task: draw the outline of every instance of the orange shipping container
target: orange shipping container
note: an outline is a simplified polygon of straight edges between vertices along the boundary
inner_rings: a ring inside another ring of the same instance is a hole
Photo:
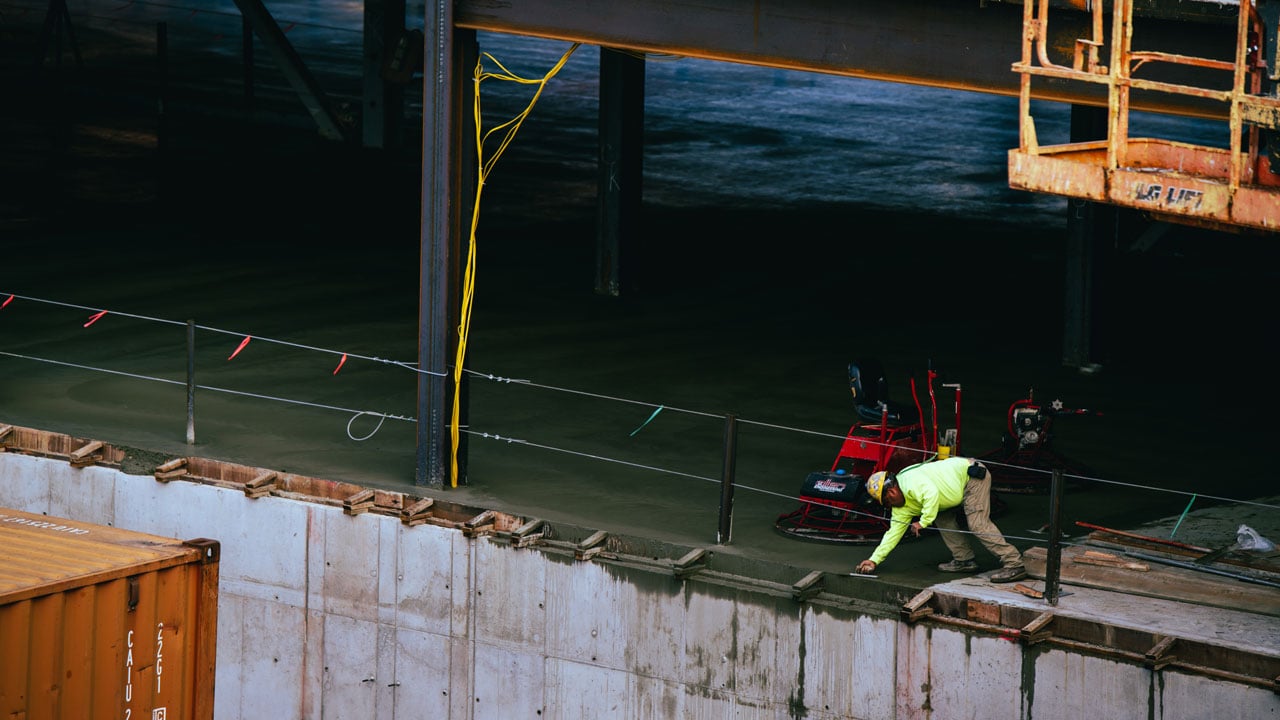
[[[183,541],[0,507],[0,717],[30,720],[211,720],[213,713],[218,585],[219,542],[206,539]]]

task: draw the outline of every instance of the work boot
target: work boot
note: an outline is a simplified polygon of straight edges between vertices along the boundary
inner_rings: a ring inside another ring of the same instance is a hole
[[[968,573],[977,572],[979,568],[977,564],[974,560],[953,560],[937,565],[937,569],[943,572],[956,573]]]
[[[1016,581],[1026,577],[1025,567],[1021,565],[1016,566],[1005,567],[992,573],[988,580],[993,583],[1004,583]]]

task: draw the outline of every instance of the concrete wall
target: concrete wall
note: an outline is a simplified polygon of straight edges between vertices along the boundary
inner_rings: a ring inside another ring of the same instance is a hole
[[[220,720],[268,718],[406,720],[410,718],[566,720],[656,718],[830,719],[973,718],[1127,718],[1280,717],[1280,696],[1267,689],[1048,648],[940,626],[901,623],[894,609],[844,601],[799,602],[784,588],[706,576],[682,581],[667,570],[612,559],[576,560],[573,553],[524,548],[434,525],[408,526],[395,517],[369,513],[350,515],[331,505],[276,497],[249,498],[242,491],[183,481],[164,483],[102,467],[72,468],[66,461],[0,452],[0,506],[185,539],[208,537],[222,542],[216,714]]]

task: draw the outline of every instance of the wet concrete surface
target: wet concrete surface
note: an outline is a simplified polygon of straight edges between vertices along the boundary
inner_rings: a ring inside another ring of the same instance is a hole
[[[1266,457],[1275,390],[1267,370],[1276,260],[1274,241],[1169,227],[1147,248],[1116,253],[1108,304],[1097,311],[1108,332],[1097,372],[1083,373],[1060,362],[1064,224],[976,221],[835,203],[775,208],[645,205],[635,257],[638,289],[617,299],[594,294],[594,177],[497,175],[485,194],[478,237],[475,312],[470,331],[466,478],[457,489],[414,486],[416,361],[418,322],[418,170],[414,158],[339,146],[303,131],[172,113],[161,144],[156,117],[44,84],[3,111],[0,297],[17,296],[0,314],[0,422],[73,434],[151,452],[208,457],[436,497],[551,520],[703,547],[717,543],[726,415],[739,418],[731,538],[718,550],[837,573],[848,572],[872,547],[801,542],[778,534],[773,519],[794,507],[805,474],[828,468],[854,416],[844,371],[851,360],[872,355],[886,363],[894,399],[909,401],[909,378],[937,369],[940,424],[948,427],[953,397],[940,383],[963,385],[961,453],[979,454],[999,446],[1009,404],[1028,395],[1102,413],[1061,419],[1054,447],[1091,468],[1099,482],[1064,498],[1062,527],[1077,538],[1076,520],[1119,529],[1176,517],[1185,510],[1274,495]],[[948,556],[938,537],[903,543],[883,566],[878,580],[916,587],[955,579],[933,569]],[[1050,507],[1045,495],[1007,495],[997,524],[1020,548],[1042,545]],[[186,444],[186,321],[197,323],[195,445]],[[978,550],[984,570],[995,559]]]

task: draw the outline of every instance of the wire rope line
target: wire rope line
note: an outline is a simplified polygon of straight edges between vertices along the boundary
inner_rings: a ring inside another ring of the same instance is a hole
[[[1063,473],[1063,477],[1067,478],[1099,483],[1172,494],[1251,505],[1268,508],[1280,509],[1278,505],[1212,495],[1197,491],[1188,491],[1106,479],[1098,477],[1067,473]],[[1052,474],[1053,470],[1004,463],[982,459],[982,463],[990,467],[1004,467],[1023,471]]]
[[[416,422],[413,417],[320,404],[211,386],[195,385],[200,389],[353,414],[347,429],[348,438],[359,441],[367,440],[381,428],[386,419]],[[568,388],[464,369],[470,376],[506,384],[513,384],[614,402],[626,403],[655,409],[645,425],[660,412],[668,410],[713,419],[725,419],[726,415],[675,407],[663,404]],[[1128,482],[1064,472],[1065,478],[1201,499],[1272,509],[1280,509],[1276,504]],[[451,373],[421,369],[412,363],[350,353],[265,337],[259,337],[209,326],[193,324],[196,328],[237,337],[250,338],[303,350],[358,358],[404,368],[422,374],[448,378]],[[15,299],[92,312],[89,324],[108,314],[144,321],[185,327],[185,322],[133,313],[122,312],[0,291],[0,310],[6,310]],[[0,351],[0,355],[137,379],[180,385],[185,382],[9,352]],[[849,436],[739,418],[739,423],[775,430],[843,440]],[[374,430],[365,436],[357,437],[351,432],[352,423],[364,415],[381,418]],[[453,468],[452,481],[455,487],[460,404],[455,394],[454,417],[449,429],[453,435]],[[983,463],[992,468],[1003,467],[1051,475],[1052,470],[1006,463],[982,458]],[[873,437],[858,437],[860,443],[888,448],[898,447],[894,443],[881,441]],[[916,448],[901,448],[915,452],[933,454]],[[769,492],[757,488],[743,487],[754,492]]]
[[[464,368],[464,372],[476,377],[497,382],[544,389],[598,399],[643,406],[650,408],[667,410],[715,419],[724,420],[726,415],[679,408],[668,405],[579,390],[537,383],[524,379],[508,378],[471,370]],[[829,437],[838,437],[833,435]]]
[[[469,428],[462,431],[473,436],[595,460],[663,474],[687,478],[717,484],[723,483],[720,479],[679,471],[652,465],[622,460],[615,458],[538,443],[493,433],[474,430]],[[791,501],[807,502],[849,515],[872,519],[881,519],[890,524],[901,522],[878,513],[837,506],[805,499],[795,495],[775,491],[735,482],[733,488]],[[966,529],[931,526],[927,528],[938,532],[977,536],[985,534]],[[1015,540],[1036,543],[1048,543],[1044,538],[1021,535],[1001,533],[1006,540]],[[1077,545],[1064,539],[1063,545]],[[956,509],[947,509],[943,512],[951,512]]]
[[[387,417],[386,415],[375,413],[368,411],[361,411],[350,418],[347,424],[346,431],[349,438],[356,441],[364,441],[369,439],[380,430]],[[374,415],[378,417],[378,422],[374,427],[367,435],[360,437],[356,437],[352,432],[352,426],[358,419],[365,415]]]
[[[753,425],[770,429],[784,430],[824,437],[835,437],[844,438],[844,434],[838,435],[823,431],[816,431],[797,428],[770,423],[741,418],[737,421],[743,424]]]
[[[416,423],[416,418],[412,417],[366,410],[361,410],[245,391],[200,384],[195,384],[196,389],[258,399],[353,414],[347,425],[348,438],[361,442],[372,437],[387,419]],[[0,351],[0,355],[27,360],[141,380],[171,385],[186,386],[186,381],[163,378],[56,360]],[[358,438],[351,434],[350,427],[355,420],[364,415],[369,415],[381,418],[374,431],[363,437]]]
[[[156,317],[111,310],[100,308],[64,302],[0,291],[0,296],[6,296],[3,302],[7,305],[11,300],[15,299],[87,311],[95,313],[110,313],[111,315],[167,324],[186,326],[185,322]]]
[[[658,409],[723,420],[726,415],[681,408],[662,403],[657,403],[539,383],[523,379],[511,378],[463,368],[463,372],[475,377],[501,383],[513,384]],[[239,338],[250,337],[257,341],[289,347],[402,367],[417,373],[439,377],[449,377],[450,373],[446,371],[435,371],[418,368],[417,363],[382,358],[309,345],[201,324],[192,324],[197,329]],[[1,302],[0,309],[15,299],[87,311],[97,316],[109,315],[180,326],[186,326],[185,322],[175,320],[101,308],[0,291]],[[758,426],[835,438],[844,436],[768,423],[745,420],[741,422]]]
[[[351,440],[361,442],[372,438],[388,419],[413,423],[417,420],[412,417],[366,410],[362,410],[207,385],[197,385],[196,388],[207,391],[351,414],[345,430]],[[460,428],[459,431],[477,437],[517,444],[524,446],[662,474],[718,484],[724,480],[648,464],[629,461],[597,454],[563,448],[469,428]],[[186,383],[181,381],[8,352],[0,351],[3,356],[140,380],[182,386]],[[736,489],[783,499],[820,505],[854,516],[884,519],[881,514],[813,502],[798,496],[735,482],[731,485]],[[351,431],[355,422],[365,416],[375,417],[379,421],[369,433],[358,437]],[[1276,509],[1280,509],[1279,505],[1204,495],[1200,497]],[[1041,538],[1006,533],[1002,535],[1005,539],[1042,543],[1047,542]],[[935,527],[936,531],[978,536],[983,534],[966,529]],[[1170,492],[1180,492],[1136,484],[1118,483],[1132,487]],[[1063,541],[1064,545],[1075,546],[1069,541]],[[889,518],[888,523],[902,522]]]
[[[650,471],[714,483],[722,482],[717,479],[651,465],[623,460],[600,455],[551,446],[485,432],[468,429],[460,431],[479,437],[504,441],[529,447],[551,451]]]
[[[250,338],[262,342],[349,358],[364,360],[401,367],[420,374],[448,377],[449,373],[422,369],[413,362],[388,359],[309,345],[237,331],[229,330],[201,324],[193,324],[194,328],[210,332],[241,338]],[[17,299],[92,312],[91,320],[109,315],[184,327],[188,324],[182,321],[93,307],[0,291],[1,308],[12,300]]]
[[[453,398],[450,428],[450,486],[456,488],[459,480],[458,453],[462,397],[462,373],[468,345],[476,278],[477,234],[483,190],[488,176],[536,104],[547,84],[564,66],[581,43],[572,43],[557,62],[542,78],[525,78],[511,72],[490,54],[484,53],[477,59],[473,72],[474,83],[473,100],[476,152],[478,166],[463,277],[458,328],[458,340],[453,371]],[[481,84],[488,79],[496,79],[537,86],[536,90],[524,109],[511,119],[487,131],[483,130],[481,106]],[[503,132],[497,147],[489,158],[485,157],[485,144],[497,132]],[[502,72],[490,72],[485,70],[483,61],[487,58],[495,64]]]
[[[663,403],[632,399],[535,382],[524,379],[511,378],[463,368],[463,372],[475,377],[501,383],[513,384],[611,401],[632,404],[664,411],[670,411],[721,420],[725,419],[727,415],[677,407]],[[261,342],[398,366],[418,373],[440,377],[449,377],[450,373],[446,371],[435,371],[419,368],[416,363],[388,359],[319,347],[200,324],[194,324],[194,328],[239,338],[248,337]],[[106,314],[173,325],[186,326],[185,322],[64,302],[0,291],[0,297],[23,300],[88,311],[98,316]],[[839,439],[844,435],[740,418],[741,423],[765,428]],[[864,438],[866,444],[884,447],[893,447],[892,443],[881,442],[871,438]]]

